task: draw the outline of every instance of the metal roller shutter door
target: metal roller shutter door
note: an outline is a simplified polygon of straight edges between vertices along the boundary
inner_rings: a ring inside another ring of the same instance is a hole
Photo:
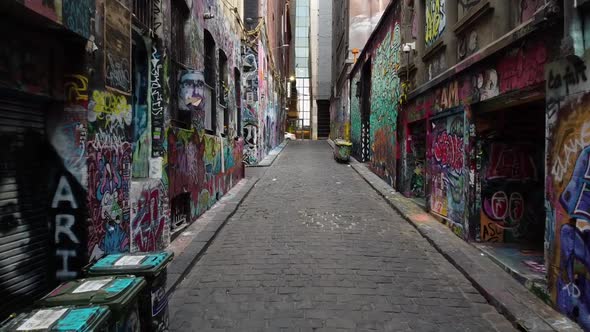
[[[47,219],[47,179],[43,179],[45,164],[42,156],[47,152],[44,144],[45,138],[45,120],[42,105],[21,100],[0,100],[0,300],[0,318],[35,299],[46,291],[49,265],[48,256],[50,241]]]

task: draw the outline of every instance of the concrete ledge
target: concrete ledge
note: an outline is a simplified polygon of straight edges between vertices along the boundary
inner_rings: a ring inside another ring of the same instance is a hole
[[[467,242],[457,237],[449,228],[442,224],[412,201],[397,192],[379,177],[373,173],[363,164],[351,158],[351,167],[397,211],[407,220],[449,261],[454,265],[493,306],[519,329],[525,331],[583,331],[578,325],[543,302],[493,262],[482,252]]]
[[[272,166],[272,165],[278,156],[283,150],[290,140],[285,139],[284,141],[272,150],[269,153],[264,159],[257,164],[255,165],[246,165],[246,167],[268,167]]]
[[[175,256],[174,260],[168,266],[167,287],[166,292],[169,297],[178,285],[198,261],[223,227],[234,214],[240,205],[250,192],[259,179],[253,177],[242,180],[217,202],[211,209],[206,212],[184,230],[170,245],[167,249],[174,252]]]

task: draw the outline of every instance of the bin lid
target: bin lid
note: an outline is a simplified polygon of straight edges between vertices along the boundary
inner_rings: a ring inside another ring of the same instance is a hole
[[[110,313],[108,307],[102,306],[94,306],[72,307],[65,306],[63,307],[57,307],[38,309],[31,311],[22,313],[13,318],[6,321],[4,326],[0,326],[0,332],[17,331],[37,331],[66,332],[88,332],[100,330],[107,327],[109,323]]]
[[[159,252],[124,254],[111,254],[97,261],[89,270],[89,275],[107,275],[130,274],[151,277],[160,273],[173,258],[173,252],[161,251]]]
[[[352,142],[340,139],[336,139],[335,141],[334,139],[334,143],[339,146],[352,146]]]
[[[63,283],[36,303],[40,306],[49,307],[69,305],[108,305],[115,315],[124,313],[132,301],[136,299],[138,294],[146,285],[145,279],[141,277],[129,276],[104,276],[100,277],[88,278],[70,281]]]

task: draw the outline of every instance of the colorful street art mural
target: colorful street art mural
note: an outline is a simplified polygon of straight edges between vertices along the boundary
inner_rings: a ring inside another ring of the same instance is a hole
[[[205,131],[187,130],[172,127],[168,132],[168,156],[165,166],[165,171],[168,175],[169,195],[172,200],[182,195],[188,196],[190,205],[186,222],[193,221],[208,209],[242,178],[242,165],[241,167],[243,140],[225,139],[205,134]],[[172,232],[185,225],[172,221]]]
[[[425,37],[426,47],[431,46],[435,43],[445,30],[446,24],[446,15],[445,0],[426,0],[425,14],[426,16],[425,20],[426,24],[425,33]]]
[[[547,132],[546,197],[547,220],[546,229],[546,249],[549,253],[549,282],[552,298],[559,310],[574,319],[586,330],[590,330],[590,280],[588,272],[590,268],[590,205],[590,171],[590,86],[588,82],[589,72],[587,66],[590,61],[590,55],[586,54],[582,62],[577,63],[564,60],[547,65],[545,73],[547,98],[546,109]]]
[[[466,206],[465,199],[465,192],[467,188],[465,181],[465,161],[464,130],[464,116],[462,112],[458,114],[432,121],[431,139],[429,155],[430,183],[430,207],[431,211],[443,217],[455,228],[463,234],[464,224],[464,215]]]
[[[244,46],[244,53],[242,61],[242,82],[243,96],[242,119],[243,123],[242,134],[245,140],[244,145],[243,162],[248,165],[254,165],[258,163],[259,159],[259,129],[258,102],[259,98],[258,93],[258,62],[256,52],[250,47]]]
[[[88,248],[91,261],[106,254],[124,252],[129,251],[129,228],[130,216],[129,199],[130,181],[132,173],[132,145],[130,141],[130,135],[132,120],[132,108],[126,96],[107,91],[94,90],[89,102],[88,111],[89,139],[87,145],[88,167],[88,203],[90,214]]]
[[[401,80],[397,73],[400,65],[401,39],[400,23],[396,22],[387,31],[381,43],[376,47],[372,61],[371,80],[371,111],[370,118],[371,166],[372,170],[391,185],[395,184],[396,170],[396,133],[398,106],[399,97],[401,92],[400,85]]]
[[[130,252],[146,252],[166,249],[170,241],[170,209],[167,190],[160,180],[154,180],[150,179],[145,181],[133,181],[131,187],[131,213],[130,236]]]

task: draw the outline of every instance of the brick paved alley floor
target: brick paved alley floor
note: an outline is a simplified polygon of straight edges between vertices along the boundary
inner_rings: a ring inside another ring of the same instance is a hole
[[[409,224],[390,208],[382,198],[350,167],[334,162],[330,145],[323,141],[294,141],[289,144],[271,167],[266,169],[259,182],[218,235],[205,254],[175,291],[170,301],[171,326],[173,331],[231,330],[236,331],[348,331],[376,330],[386,331],[510,331],[510,325],[471,285],[466,278],[449,263]]]

